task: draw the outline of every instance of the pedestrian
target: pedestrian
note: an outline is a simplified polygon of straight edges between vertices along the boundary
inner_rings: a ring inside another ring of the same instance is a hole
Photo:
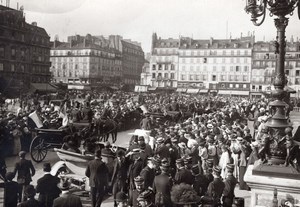
[[[194,175],[193,177],[192,172],[184,167],[184,163],[183,159],[177,159],[176,162],[177,172],[176,172],[174,180],[175,184],[179,184],[184,183],[191,185],[194,183]]]
[[[171,207],[172,205],[170,191],[171,193],[172,186],[173,184],[172,179],[169,174],[170,170],[170,165],[169,163],[165,163],[160,166],[161,172],[162,173],[156,176],[155,176],[153,184],[153,190],[155,194],[155,204],[159,207]]]
[[[38,201],[35,199],[36,191],[33,185],[27,185],[24,190],[24,192],[25,196],[29,199],[18,204],[18,207],[41,207]]]
[[[158,207],[154,204],[153,199],[153,192],[150,190],[146,190],[140,194],[139,195],[137,199],[138,202],[140,207]]]
[[[235,167],[233,164],[227,164],[227,177],[225,181],[224,180],[225,187],[223,193],[222,202],[224,207],[230,207],[232,206],[235,195],[234,193],[235,187],[237,183],[237,179],[233,176],[233,172]]]
[[[17,173],[17,181],[22,189],[21,194],[19,198],[19,202],[24,201],[27,199],[25,194],[24,196],[24,193],[25,187],[29,185],[32,180],[32,176],[36,175],[35,174],[35,169],[31,161],[32,160],[27,160],[25,159],[26,153],[25,151],[21,151],[19,152],[19,156],[20,160],[19,161],[15,163],[15,167],[13,172],[15,177]]]
[[[155,176],[156,169],[158,166],[158,162],[154,157],[150,157],[148,160],[147,165],[141,172],[140,175],[143,179],[144,181],[144,185],[145,189],[152,187]]]
[[[69,192],[70,186],[70,181],[69,183],[68,179],[61,179],[59,184],[58,185],[61,191],[61,196],[53,200],[53,207],[82,207],[82,203],[79,196],[73,195]]]
[[[139,195],[140,194],[144,191],[145,191],[144,183],[144,179],[140,176],[139,176],[135,178],[134,179],[134,180],[136,188],[132,190],[131,191],[129,195],[129,201],[128,203],[130,207],[139,207],[139,205],[137,199]]]
[[[4,202],[5,200],[4,206],[7,207],[16,207],[18,202],[18,198],[19,198],[21,192],[19,191],[21,190],[18,183],[14,181],[13,182],[14,174],[11,172],[7,172],[5,177],[6,181],[7,182],[1,183],[0,184],[0,188],[4,188],[5,193],[3,194],[5,195]]]
[[[89,162],[87,167],[86,170],[85,174],[89,179],[89,184],[91,188],[92,203],[92,207],[100,207],[103,200],[103,198],[105,194],[105,190],[108,186],[109,173],[108,170],[107,166],[101,159],[101,149],[98,149],[95,153],[95,159]]]
[[[111,183],[112,183],[113,188],[112,193],[113,191],[114,202],[114,206],[116,207],[117,205],[116,198],[116,194],[121,191],[123,192],[127,192],[127,179],[128,171],[130,164],[129,156],[125,157],[125,153],[123,150],[119,150],[117,153],[117,159],[114,166]],[[131,154],[130,152],[129,155]]]
[[[42,207],[52,207],[53,203],[53,200],[58,197],[61,192],[57,185],[58,185],[60,181],[59,178],[50,174],[51,168],[51,167],[50,163],[44,163],[43,167],[44,175],[44,176],[37,180],[37,184],[36,189],[37,193],[39,193],[38,201],[39,201]]]

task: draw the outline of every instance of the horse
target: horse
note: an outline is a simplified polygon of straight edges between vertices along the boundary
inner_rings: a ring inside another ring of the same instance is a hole
[[[114,120],[110,119],[102,119],[100,118],[95,121],[95,126],[96,134],[100,137],[100,141],[104,141],[104,142],[108,141],[109,136],[111,135],[112,139],[112,143],[115,143],[117,139],[118,125]]]

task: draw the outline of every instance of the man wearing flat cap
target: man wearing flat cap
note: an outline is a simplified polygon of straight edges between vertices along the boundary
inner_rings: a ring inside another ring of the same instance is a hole
[[[52,207],[53,203],[53,200],[58,197],[61,192],[61,190],[57,187],[57,183],[58,185],[60,181],[59,178],[50,174],[51,168],[51,167],[50,163],[44,163],[43,167],[44,175],[44,176],[37,180],[37,184],[36,189],[37,193],[39,193],[38,201],[40,202],[41,206],[46,207]]]
[[[150,190],[146,190],[140,194],[139,195],[137,199],[138,202],[140,207],[156,207],[156,206],[153,201],[153,192]]]
[[[234,194],[234,190],[237,183],[237,179],[233,176],[233,172],[235,167],[233,164],[227,164],[226,169],[227,167],[227,177],[225,181],[224,180],[225,187],[223,192],[223,196],[222,198],[223,202],[223,206],[226,207],[230,207],[232,206],[235,195]]]
[[[19,154],[20,159],[19,161],[15,163],[15,167],[13,172],[15,177],[16,173],[17,175],[17,181],[22,187],[22,191],[19,200],[20,203],[21,201],[22,195],[23,197],[23,201],[25,201],[27,199],[25,195],[24,194],[25,187],[29,185],[32,180],[32,176],[36,175],[35,174],[35,169],[31,161],[32,160],[26,160],[25,158],[26,152],[24,151],[20,151]]]
[[[214,179],[209,185],[207,190],[207,194],[205,194],[213,200],[213,206],[219,206],[221,202],[220,200],[222,196],[225,185],[222,180],[220,174],[221,176],[221,168],[217,166],[216,165],[213,169],[213,173]]]

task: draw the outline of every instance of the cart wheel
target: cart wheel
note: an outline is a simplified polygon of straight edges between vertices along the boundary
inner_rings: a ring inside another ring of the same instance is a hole
[[[39,136],[36,136],[32,141],[30,146],[30,150],[31,158],[36,162],[40,162],[44,160],[47,154],[47,148],[46,146],[43,138]]]

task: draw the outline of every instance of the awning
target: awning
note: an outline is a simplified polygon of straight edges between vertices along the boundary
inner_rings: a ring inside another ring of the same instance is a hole
[[[72,89],[71,90],[73,89],[78,90],[91,90],[91,87],[86,85],[68,85],[68,89]]]
[[[56,92],[57,90],[56,88],[51,85],[47,83],[31,83],[31,90],[35,92],[37,91],[42,92]]]
[[[190,93],[195,94],[199,92],[199,89],[189,88],[188,90],[187,88],[187,93]]]
[[[156,89],[156,87],[150,87],[149,86],[148,91],[155,91]]]
[[[208,89],[200,89],[199,93],[208,93]]]
[[[238,95],[249,96],[249,91],[243,91],[229,90],[219,90],[218,94],[221,95]]]
[[[188,90],[185,88],[178,88],[177,87],[176,92],[186,92]]]

